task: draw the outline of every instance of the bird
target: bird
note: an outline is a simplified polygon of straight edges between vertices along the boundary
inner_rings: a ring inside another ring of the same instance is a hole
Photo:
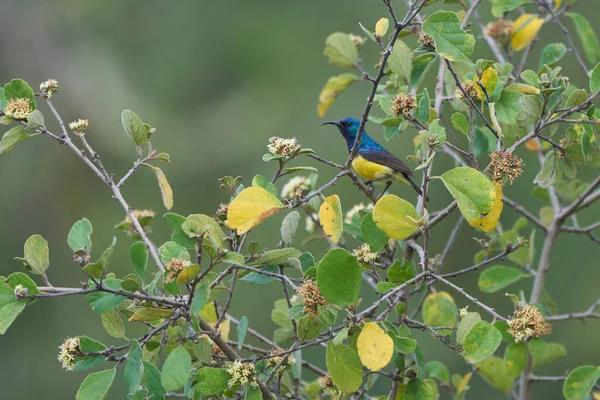
[[[383,196],[395,180],[411,186],[422,197],[421,188],[415,184],[411,178],[414,174],[404,163],[378,143],[363,130],[358,147],[356,155],[352,161],[352,168],[358,175],[367,180],[367,185],[376,182],[385,182],[386,185],[380,197]],[[346,140],[349,152],[351,152],[357,137],[361,122],[353,116],[336,121],[327,121],[321,125],[335,125]]]

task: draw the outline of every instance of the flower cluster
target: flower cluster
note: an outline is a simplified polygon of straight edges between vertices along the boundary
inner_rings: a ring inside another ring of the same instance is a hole
[[[353,217],[358,214],[359,211],[369,211],[367,212],[373,211],[374,207],[375,206],[371,203],[370,202],[367,206],[363,203],[359,203],[354,206],[347,212],[345,220],[346,223],[351,224],[352,222]]]
[[[317,379],[324,393],[329,396],[334,397],[338,395],[338,391],[333,382],[330,374],[327,374]]]
[[[151,210],[132,210],[133,215],[139,223],[146,233],[151,232],[150,225],[155,215],[155,213]],[[115,226],[115,228],[120,229],[126,232],[128,236],[134,237],[138,237],[138,234],[129,215],[126,215],[124,220]]]
[[[26,121],[32,112],[32,110],[29,98],[13,98],[7,103],[5,107],[4,112],[7,116],[11,117],[16,120]]]
[[[48,80],[40,84],[40,89],[42,93],[47,99],[51,98],[53,94],[57,92],[59,88],[58,82],[56,80],[52,79],[48,79]]]
[[[303,281],[305,282],[297,288],[297,294],[303,298],[303,311],[310,314],[314,315],[318,315],[319,311],[318,310],[318,305],[324,306],[328,304],[315,283],[311,279]]]
[[[180,259],[172,259],[166,266],[167,271],[168,273],[167,277],[167,281],[171,282],[177,279],[180,273],[189,266],[191,265],[191,261]]]
[[[350,39],[357,48],[360,48],[365,43],[366,39],[365,37],[357,35],[350,33],[349,36]]]
[[[418,41],[421,46],[431,47],[435,47],[435,42],[433,38],[429,35],[428,35],[421,31],[419,35],[419,37]]]
[[[15,286],[14,291],[15,297],[18,299],[22,299],[28,296],[28,289],[24,287],[20,284],[19,284]]]
[[[79,134],[83,134],[87,128],[89,124],[89,121],[85,119],[79,119],[76,121],[74,121],[69,124],[69,128],[74,131],[74,132]]]
[[[478,94],[475,84],[472,82],[466,82],[462,84],[462,87],[466,93],[472,100],[477,101],[479,97]],[[455,95],[459,100],[463,100],[466,98],[463,92],[460,88],[457,87],[455,91]]]
[[[76,357],[83,355],[80,350],[80,341],[78,336],[73,338],[67,338],[64,343],[59,346],[60,352],[57,358],[61,362],[63,369],[68,371],[72,371],[75,365]]]
[[[517,307],[512,317],[508,322],[508,333],[514,338],[517,343],[532,337],[539,337],[547,335],[551,332],[551,326],[546,322],[544,317],[537,307],[528,304],[526,305]]]
[[[304,176],[296,176],[289,180],[283,187],[281,193],[281,198],[289,200],[300,199],[310,190],[311,183],[308,177]]]
[[[229,207],[229,203],[221,203],[218,208],[216,212],[217,217],[218,216],[222,215],[226,215],[228,212]]]
[[[268,150],[271,154],[275,155],[292,156],[298,153],[301,149],[301,145],[298,144],[296,138],[291,138],[287,139],[278,137],[271,137],[269,140],[269,145],[267,145]]]
[[[233,364],[226,371],[232,376],[228,383],[230,387],[238,385],[248,384],[254,387],[258,386],[256,379],[256,375],[255,368],[254,364],[249,362],[242,362],[236,359]]]
[[[378,256],[377,252],[372,252],[368,243],[364,243],[357,249],[353,249],[352,255],[356,257],[359,262],[368,264],[369,263],[377,260]]]
[[[492,177],[495,182],[503,183],[502,182],[505,177],[512,184],[515,179],[523,173],[523,160],[515,156],[508,150],[499,150],[490,154],[493,170]]]
[[[309,233],[314,233],[317,227],[317,222],[319,218],[318,214],[314,213],[310,214],[312,215],[306,217],[305,222],[305,230]]]
[[[282,350],[274,349],[269,353],[270,357],[266,360],[269,367],[272,368],[276,367],[283,359],[285,357],[282,354]],[[284,367],[292,366],[295,363],[295,359],[290,355],[288,355],[282,365]]]
[[[407,115],[411,112],[409,111],[416,109],[417,105],[415,96],[410,95],[406,94],[398,94],[393,100],[392,110],[392,114],[396,117],[402,114]]]
[[[489,23],[486,28],[486,34],[498,42],[503,44],[507,42],[511,35],[513,30],[513,21],[509,20],[502,19]]]

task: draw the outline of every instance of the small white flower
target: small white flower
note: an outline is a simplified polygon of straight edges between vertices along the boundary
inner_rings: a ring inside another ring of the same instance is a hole
[[[377,252],[372,252],[369,245],[370,244],[364,243],[358,249],[354,249],[352,255],[356,257],[357,257],[358,261],[364,263],[368,264],[369,263],[377,260],[378,256]]]
[[[69,125],[70,129],[76,132],[77,133],[83,133],[87,128],[89,124],[89,120],[80,119],[79,120],[71,122]]]
[[[292,200],[296,199],[297,195],[300,194],[302,195],[310,189],[310,181],[308,177],[304,176],[297,176],[290,179],[283,187],[281,193],[281,197],[285,199]]]
[[[286,139],[278,137],[271,137],[269,140],[269,145],[267,145],[268,150],[271,154],[278,155],[289,156],[294,155],[302,148],[297,142],[295,138]]]
[[[68,371],[72,371],[75,365],[76,357],[81,355],[81,352],[79,348],[80,344],[79,336],[74,338],[66,338],[62,345],[59,346],[60,352],[58,355],[58,359],[61,363],[63,368]]]
[[[28,289],[27,289],[20,284],[15,286],[14,291],[15,297],[18,299],[22,299],[28,296]]]
[[[345,222],[350,224],[352,222],[352,218],[356,215],[357,215],[359,211],[364,210],[368,212],[370,212],[374,210],[374,205],[370,202],[367,206],[363,203],[359,203],[354,206],[348,211],[346,215]]]
[[[228,383],[230,387],[240,385],[248,384],[253,387],[259,386],[256,379],[255,367],[253,363],[247,362],[242,362],[236,359],[233,364],[226,371],[232,376]]]
[[[42,93],[45,97],[49,99],[51,98],[53,94],[57,92],[59,88],[58,82],[54,79],[50,79],[40,84],[40,89]]]
[[[305,222],[305,230],[309,233],[314,233],[317,227],[317,223],[314,221],[318,221],[318,215],[313,213],[311,219],[311,216],[307,216]]]

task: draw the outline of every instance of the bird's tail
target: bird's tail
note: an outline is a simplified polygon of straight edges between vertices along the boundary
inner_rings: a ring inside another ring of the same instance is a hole
[[[410,184],[419,195],[422,196],[423,194],[421,188],[416,184],[415,184],[409,176],[405,175],[405,177]],[[426,201],[429,201],[429,197],[427,195]]]

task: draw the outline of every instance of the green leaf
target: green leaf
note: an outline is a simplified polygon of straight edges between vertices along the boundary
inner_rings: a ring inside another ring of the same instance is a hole
[[[353,303],[358,299],[362,282],[362,275],[360,266],[356,258],[347,251],[339,248],[330,250],[317,265],[317,284],[319,289],[326,300],[331,303],[341,306],[345,306]]]
[[[323,117],[326,112],[338,97],[353,83],[361,79],[356,74],[346,73],[336,76],[330,77],[321,91],[319,95],[319,103],[317,109],[318,117]],[[289,168],[286,172],[290,172]]]
[[[478,363],[491,356],[499,346],[502,340],[502,335],[496,328],[486,321],[481,320],[475,324],[466,335],[463,345],[465,359],[472,364]]]
[[[532,338],[527,344],[530,353],[533,359],[533,367],[537,368],[550,362],[558,358],[566,356],[567,352],[566,347],[562,344],[558,343],[546,342],[542,339],[538,338]]]
[[[143,164],[148,166],[153,169],[156,175],[159,186],[161,193],[163,203],[166,209],[169,210],[173,207],[174,202],[172,189],[164,173],[160,168],[152,166],[148,164]]]
[[[142,379],[143,371],[142,355],[142,351],[139,344],[136,339],[130,342],[130,347],[126,362],[124,374],[125,374],[125,380],[129,393],[134,392],[138,387]]]
[[[417,88],[416,87],[420,84],[422,79],[425,75],[429,68],[432,64],[432,62],[436,57],[436,55],[432,53],[426,53],[415,57],[413,60],[412,71],[410,78],[410,86]]]
[[[162,386],[161,381],[161,374],[159,370],[152,364],[144,361],[143,366],[144,373],[143,382],[143,386],[147,389],[149,394],[153,400],[155,399],[157,400],[165,398],[165,391]]]
[[[405,43],[400,40],[396,40],[393,48],[388,60],[388,67],[398,78],[404,85],[408,85],[412,70],[412,51]]]
[[[229,252],[224,254],[221,260],[223,262],[229,264],[239,265],[241,266],[245,265],[245,257],[241,254],[234,252]]]
[[[326,363],[327,369],[335,386],[342,392],[352,393],[358,390],[362,384],[363,377],[361,360],[356,352],[346,345],[336,346],[329,342],[327,346],[326,355]]]
[[[22,286],[28,290],[28,294],[39,294],[39,290],[37,285],[29,276],[24,273],[20,272],[15,272],[10,275],[6,278],[6,282],[11,289],[8,294],[10,301],[15,300],[15,296],[13,292],[14,288],[18,285]],[[0,308],[4,302],[1,300],[2,296],[0,292]]]
[[[36,105],[35,100],[34,93],[28,83],[20,79],[14,79],[4,86],[4,91],[3,89],[5,103],[6,102],[7,104],[9,100],[14,99],[25,98],[29,99],[30,106],[32,111],[36,109]]]
[[[300,214],[296,211],[292,211],[283,219],[280,231],[281,231],[281,236],[285,246],[290,246],[292,242],[300,222]]]
[[[163,365],[161,377],[162,386],[169,391],[177,390],[183,387],[186,383],[190,375],[191,365],[191,358],[187,350],[183,347],[179,347],[170,353]]]
[[[373,219],[379,229],[385,232],[389,237],[401,240],[405,240],[417,231],[418,226],[415,222],[420,218],[414,206],[405,200],[393,195],[385,195],[378,200],[373,211]]]
[[[599,61],[600,55],[600,44],[595,32],[590,23],[583,15],[571,12],[565,14],[572,19],[577,34],[587,57],[590,63],[595,64]]]
[[[469,62],[474,49],[475,39],[473,35],[468,33],[461,29],[458,15],[453,12],[441,11],[437,11],[424,21],[422,28],[424,33],[428,34],[435,40],[436,52],[450,61],[464,61]]]
[[[560,161],[559,156],[553,151],[549,151],[545,156],[542,168],[535,178],[534,183],[538,184],[542,188],[547,188],[557,182],[562,176],[562,170],[558,168]]]
[[[139,117],[133,112],[129,110],[124,110],[121,115],[122,124],[126,132],[137,146],[140,146],[146,143],[151,133],[151,129],[150,125],[143,123]]]
[[[497,18],[501,17],[505,13],[513,10],[529,2],[526,0],[492,0],[492,14]]]
[[[537,96],[533,95],[525,95],[522,101],[521,110],[517,116],[517,124],[525,126],[536,123],[539,119],[542,113],[542,108],[543,106],[541,100]]]
[[[4,335],[7,330],[17,317],[24,309],[27,303],[24,301],[19,301],[15,299],[14,301],[8,303],[1,306],[0,311],[0,335]]]
[[[417,378],[410,380],[407,385],[402,396],[402,400],[433,400],[437,399],[437,398],[433,389],[428,382]]]
[[[504,363],[506,367],[506,374],[512,378],[516,378],[520,376],[521,372],[525,369],[528,363],[528,351],[526,343],[511,343],[507,348],[504,357]]]
[[[191,264],[181,271],[177,277],[176,282],[180,284],[188,284],[192,282],[198,275],[200,271],[200,266],[197,264]],[[234,253],[232,254],[236,254],[238,253]]]
[[[204,282],[198,286],[195,291],[192,300],[190,311],[192,314],[196,314],[200,312],[204,307],[207,303],[210,292],[210,286],[208,282]]]
[[[175,259],[190,261],[190,256],[188,250],[184,247],[174,242],[170,241],[160,246],[158,250],[160,260],[163,264],[167,264]]]
[[[429,95],[426,87],[423,91],[423,93],[418,102],[418,106],[415,113],[416,119],[425,125],[429,119],[430,104]],[[439,126],[439,120],[438,122],[438,128]]]
[[[114,310],[109,311],[101,314],[101,318],[102,324],[105,329],[109,335],[115,338],[125,338],[125,330],[123,322],[118,312]]]
[[[392,265],[388,269],[387,275],[389,281],[397,285],[401,284],[415,277],[415,274],[411,264],[408,260],[404,259],[400,262],[397,258]]]
[[[67,242],[70,248],[75,252],[82,250],[85,250],[88,254],[91,253],[92,246],[91,237],[93,229],[91,222],[87,218],[83,218],[75,223],[70,230],[67,237]]]
[[[196,392],[204,396],[212,396],[220,394],[228,388],[228,382],[231,378],[230,374],[225,369],[217,368],[205,367],[198,370],[195,377],[196,384],[195,389]]]
[[[48,268],[50,263],[49,258],[49,251],[48,242],[40,235],[36,234],[31,236],[25,243],[24,248],[24,259],[31,268],[33,273],[40,275],[44,275],[46,269]]]
[[[550,67],[554,67],[564,56],[567,52],[567,47],[562,43],[552,43],[547,45],[543,48],[538,69],[541,69],[544,65],[548,65]]]
[[[104,361],[106,357],[100,356],[77,356],[75,365],[73,371],[82,371],[93,367]],[[80,345],[80,349],[82,353],[86,353],[99,352],[107,348],[103,343],[86,336],[79,336]]]
[[[571,108],[579,105],[584,103],[587,99],[587,94],[585,90],[583,89],[574,89],[568,97],[566,101],[565,106],[567,108]]]
[[[458,325],[456,339],[458,344],[463,344],[466,336],[474,325],[481,321],[481,317],[479,313],[475,312],[469,312],[463,317]]]
[[[0,154],[9,151],[13,148],[15,144],[34,135],[28,134],[25,129],[21,124],[12,128],[4,134],[0,143]]]
[[[592,94],[597,92],[600,91],[600,63],[594,67],[590,74],[590,90]]]
[[[184,216],[174,213],[169,212],[163,215],[163,217],[167,222],[173,230],[173,234],[171,236],[171,240],[186,248],[191,249],[195,248],[196,244],[196,239],[188,236],[183,230],[182,226],[187,220]]]
[[[511,390],[513,382],[513,378],[507,374],[506,367],[504,361],[497,357],[490,357],[483,361],[477,365],[477,371],[484,379],[490,383],[490,385],[503,392],[503,393],[507,393]]]
[[[159,308],[145,307],[146,308],[141,308],[134,312],[132,316],[129,318],[129,322],[142,322],[153,321],[170,317],[174,311],[170,309]]]
[[[272,250],[262,254],[253,264],[260,265],[280,265],[287,264],[289,258],[296,258],[300,257],[302,253],[296,249],[292,248],[285,248],[279,249]]]
[[[354,44],[347,33],[339,32],[335,32],[328,36],[325,43],[325,48],[323,54],[329,58],[330,63],[332,63],[342,67],[353,67],[358,61],[358,52]]]
[[[105,250],[97,261],[93,263],[88,264],[82,268],[87,274],[97,279],[103,278],[108,268],[113,253],[116,246],[116,239],[117,238],[113,237],[113,241],[110,247]]]
[[[192,214],[187,217],[187,221],[182,224],[182,230],[190,237],[203,237],[208,240],[203,240],[203,246],[208,246],[212,248],[216,251],[220,248],[224,248],[226,240],[223,231],[217,222],[210,216],[202,214]]]
[[[566,400],[584,400],[591,392],[596,382],[600,377],[600,367],[592,366],[581,366],[571,371],[563,385],[563,394]]]
[[[386,233],[379,229],[373,220],[373,216],[372,213],[367,213],[364,217],[361,222],[361,228],[362,238],[369,246],[372,251],[377,253],[383,249],[388,242],[389,238]]]
[[[432,377],[443,383],[449,383],[450,378],[448,369],[442,362],[438,361],[431,361],[426,364],[426,373],[427,377]]]
[[[323,323],[321,319],[317,316],[310,315],[306,315],[298,320],[297,328],[298,332],[298,337],[303,340],[310,340],[318,337],[323,327]]]
[[[466,220],[470,223],[474,223],[482,218],[482,214],[486,215],[490,212],[496,196],[496,191],[492,182],[480,172],[472,168],[466,167],[458,167],[444,173],[441,177],[446,187],[458,203],[459,208]]]
[[[481,290],[486,293],[494,293],[520,280],[523,276],[522,272],[518,268],[501,266],[493,266],[483,271],[480,276],[478,281],[478,285]]]
[[[116,369],[111,369],[103,371],[92,373],[85,378],[78,390],[76,396],[76,400],[104,400],[107,396],[116,374]]]
[[[500,97],[495,104],[495,108],[497,119],[501,126],[503,131],[512,131],[511,127],[516,126],[516,119],[521,109],[521,104],[523,96],[523,93],[507,90],[503,90]]]
[[[459,112],[455,112],[451,117],[451,120],[454,127],[454,128],[458,130],[464,134],[467,135],[469,134],[469,124],[467,119],[465,115]]]
[[[142,242],[136,242],[131,245],[129,251],[130,260],[133,266],[133,268],[136,274],[141,280],[145,279],[148,260],[148,251],[146,245]]]
[[[93,310],[98,313],[104,313],[110,310],[115,308],[125,301],[127,299],[124,297],[119,295],[115,295],[111,293],[103,292],[94,292],[88,294],[87,298],[90,305]],[[121,281],[117,279],[105,279],[102,284],[112,289],[117,290],[121,289]]]
[[[424,302],[422,311],[424,323],[432,327],[441,327],[439,326],[452,327],[457,324],[458,311],[451,296],[446,292],[436,292],[427,296]],[[442,335],[449,336],[453,330],[437,330]]]
[[[275,277],[269,276],[255,272],[250,273],[238,279],[240,280],[260,285],[266,284],[275,281],[279,281],[279,279]],[[273,266],[266,266],[260,268],[267,272],[279,273],[279,267],[271,265]]]
[[[246,316],[243,316],[239,321],[237,328],[238,350],[241,350],[242,347],[248,330],[248,324],[249,326],[248,320]]]

